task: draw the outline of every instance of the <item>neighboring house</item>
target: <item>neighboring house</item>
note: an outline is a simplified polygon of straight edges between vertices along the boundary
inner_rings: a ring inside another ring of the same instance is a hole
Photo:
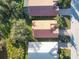
[[[33,36],[36,38],[58,38],[59,34],[59,30],[57,25],[57,21],[55,20],[33,20],[32,22],[32,26]]]
[[[24,7],[26,7],[26,12],[25,10],[26,14],[28,11],[29,16],[56,16],[58,14],[59,10],[58,6],[57,5],[58,0],[24,0]]]
[[[28,59],[58,59],[58,52],[57,54],[58,50],[58,42],[29,42],[28,47]]]

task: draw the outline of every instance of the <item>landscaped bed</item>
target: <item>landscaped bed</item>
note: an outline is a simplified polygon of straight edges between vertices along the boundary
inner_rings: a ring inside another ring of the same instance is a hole
[[[69,49],[59,49],[59,53],[58,51],[59,55],[59,59],[71,59],[71,50]]]
[[[70,8],[71,4],[71,0],[59,0],[59,8],[63,9],[63,8],[67,9],[65,8]]]
[[[57,21],[60,29],[70,29],[71,23],[70,16],[57,16]]]

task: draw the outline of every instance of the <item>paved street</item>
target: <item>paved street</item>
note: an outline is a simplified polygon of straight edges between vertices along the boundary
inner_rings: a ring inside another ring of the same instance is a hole
[[[61,9],[59,13],[62,15],[70,15],[71,17],[71,25],[70,34],[73,46],[70,47],[71,51],[71,59],[79,59],[79,0],[72,0],[71,4],[71,8],[69,9]]]

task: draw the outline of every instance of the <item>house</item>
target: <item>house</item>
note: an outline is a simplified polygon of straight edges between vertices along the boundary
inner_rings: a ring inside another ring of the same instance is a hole
[[[29,16],[56,16],[58,14],[59,10],[58,6],[57,5],[58,0],[24,0],[24,7],[26,8],[25,11],[25,12],[29,14]]]
[[[57,54],[58,50],[58,42],[29,42],[28,47],[28,59],[58,59],[58,52]]]
[[[36,38],[58,38],[59,34],[59,30],[57,25],[57,21],[55,20],[33,20],[32,23],[32,28],[33,36]]]

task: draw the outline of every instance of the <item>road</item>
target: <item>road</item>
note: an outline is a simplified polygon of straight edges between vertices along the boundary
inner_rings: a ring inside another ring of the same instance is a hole
[[[79,0],[72,0],[71,3],[71,8],[67,9],[61,9],[59,13],[62,15],[70,15],[71,17],[71,24],[70,33],[71,39],[73,43],[73,45],[74,46],[70,47],[71,51],[71,59],[79,59]]]

